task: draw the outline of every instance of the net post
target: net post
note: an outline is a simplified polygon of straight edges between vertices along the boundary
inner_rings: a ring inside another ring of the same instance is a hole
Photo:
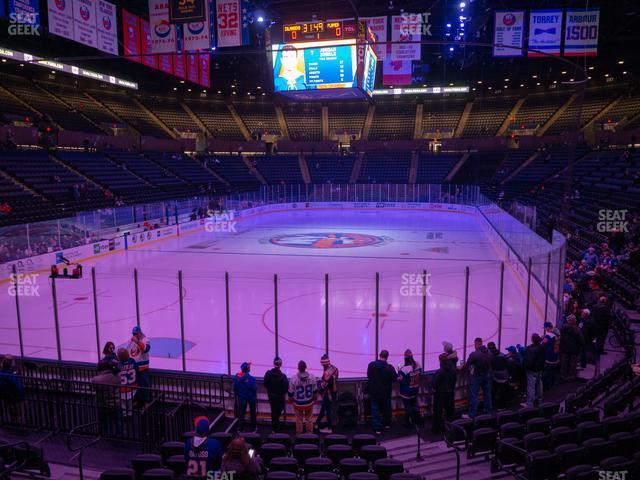
[[[525,322],[524,345],[526,345],[528,336],[529,320],[530,297],[531,291],[531,282],[532,264],[532,260],[530,256],[528,260],[527,271],[528,276],[527,281],[527,290],[526,307]]]
[[[56,277],[51,277],[52,283],[52,292],[53,308],[55,329],[56,339],[57,357],[58,361],[62,361],[61,350],[61,344],[59,323],[58,304],[57,300],[56,281]]]
[[[178,270],[178,275],[179,302],[180,326],[181,342],[182,364],[182,371],[186,373],[186,363],[185,344],[184,321],[184,312],[183,289],[183,274],[182,270]]]
[[[422,346],[421,365],[424,371],[426,368],[426,321],[427,299],[427,272],[425,268],[422,273],[422,333]]]
[[[375,344],[374,361],[377,357],[379,346],[379,292],[380,276],[379,272],[376,272],[375,279]]]
[[[463,358],[466,363],[467,355],[467,351],[468,329],[468,315],[469,293],[469,279],[470,273],[469,266],[465,266],[465,293],[464,316],[464,321],[463,344]]]
[[[274,273],[274,279],[273,277],[274,285],[274,314],[275,336],[275,357],[279,356],[279,326],[278,303],[278,275]]]
[[[136,318],[136,322],[138,327],[140,327],[140,316],[139,295],[139,291],[138,272],[137,268],[134,268],[134,284],[135,298]]]
[[[325,273],[324,279],[325,295],[325,352],[328,356],[329,352],[329,333],[330,335],[329,326],[329,274]]]
[[[505,265],[503,260],[500,265],[500,283],[499,300],[498,321],[499,325],[498,334],[498,350],[501,351],[502,334],[503,322],[503,305],[504,283],[504,273]]]
[[[227,358],[227,371],[228,375],[231,375],[231,344],[230,321],[230,314],[229,291],[229,273],[225,271],[225,294],[226,328],[226,336]]]
[[[12,282],[14,286],[15,290],[14,294],[15,297],[16,313],[19,341],[20,353],[21,357],[24,357],[24,350],[23,337],[20,306],[19,295],[18,281],[17,270],[15,263],[12,266]]]
[[[94,316],[96,336],[96,342],[98,358],[100,360],[101,350],[100,346],[101,344],[100,338],[99,319],[98,304],[97,299],[96,276],[95,267],[91,268],[92,287],[92,291],[94,312]]]

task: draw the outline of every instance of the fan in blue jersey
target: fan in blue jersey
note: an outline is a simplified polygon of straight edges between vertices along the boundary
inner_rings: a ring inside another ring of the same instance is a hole
[[[223,453],[223,449],[219,441],[208,437],[210,425],[207,417],[202,416],[195,419],[195,434],[185,442],[185,460],[187,464],[187,476],[209,478],[209,472],[217,472],[220,468]]]

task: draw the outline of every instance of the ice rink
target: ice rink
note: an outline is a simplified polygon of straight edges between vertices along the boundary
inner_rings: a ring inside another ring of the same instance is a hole
[[[344,377],[365,376],[367,363],[375,358],[376,320],[376,271],[379,275],[378,324],[379,349],[389,349],[393,365],[401,361],[405,348],[410,348],[419,362],[422,355],[423,301],[420,273],[428,271],[426,294],[426,368],[435,369],[443,340],[451,341],[462,358],[465,326],[465,269],[469,267],[467,345],[469,354],[475,337],[498,342],[502,253],[485,232],[486,228],[477,214],[462,211],[318,210],[273,212],[242,220],[235,227],[237,232],[225,233],[204,231],[144,245],[86,262],[83,280],[56,280],[62,359],[96,363],[98,359],[92,281],[89,268],[95,266],[100,344],[110,340],[120,345],[128,339],[137,317],[133,270],[138,269],[138,307],[141,327],[151,341],[151,367],[182,370],[181,347],[180,294],[182,298],[187,371],[227,373],[228,365],[225,271],[229,274],[229,300],[231,373],[244,361],[252,362],[254,375],[262,376],[272,363],[276,347],[276,309],[279,352],[287,374],[303,358],[316,373],[328,339],[330,358]],[[38,277],[39,295],[19,297],[25,355],[30,357],[57,358],[51,280],[43,273]],[[525,341],[526,283],[505,260],[501,349]],[[15,299],[3,290],[0,351],[19,354]],[[542,330],[544,301],[532,294],[529,310],[529,333]],[[325,274],[328,274],[328,325],[326,316]],[[178,269],[183,271],[183,289],[179,292]],[[276,305],[274,273],[278,275]]]

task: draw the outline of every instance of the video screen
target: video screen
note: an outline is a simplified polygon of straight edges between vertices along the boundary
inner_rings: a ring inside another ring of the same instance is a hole
[[[272,54],[274,74],[274,90],[278,92],[322,89],[353,88],[357,87],[357,53],[354,39],[345,41],[319,42],[311,42],[291,44],[272,44]]]
[[[371,46],[367,44],[365,51],[364,68],[362,78],[362,88],[367,95],[372,96],[375,85],[377,61],[377,56]]]

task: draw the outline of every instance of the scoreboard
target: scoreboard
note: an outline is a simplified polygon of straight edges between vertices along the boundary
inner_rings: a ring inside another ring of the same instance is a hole
[[[329,41],[355,38],[357,29],[354,21],[350,21],[337,20],[335,21],[326,21],[285,24],[283,27],[283,43],[288,43],[318,41]]]

